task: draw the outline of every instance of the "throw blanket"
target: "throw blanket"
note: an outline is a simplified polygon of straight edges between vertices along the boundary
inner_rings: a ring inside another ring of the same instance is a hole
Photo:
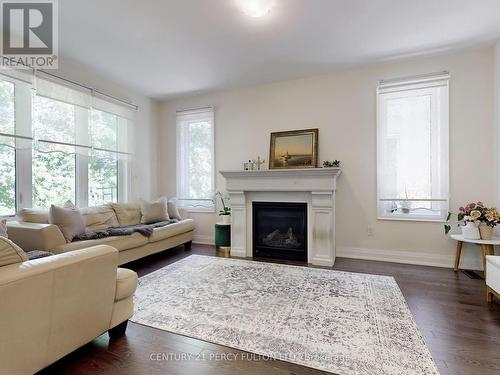
[[[153,234],[154,227],[155,228],[166,226],[173,223],[178,222],[178,220],[169,220],[150,224],[143,224],[131,226],[123,227],[114,227],[97,231],[84,233],[73,238],[73,242],[77,241],[90,240],[100,239],[113,236],[123,236],[130,235],[136,232],[144,236],[149,237]]]

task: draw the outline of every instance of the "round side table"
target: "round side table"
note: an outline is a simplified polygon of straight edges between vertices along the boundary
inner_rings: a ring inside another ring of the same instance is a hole
[[[220,222],[215,224],[215,242],[217,253],[221,255],[228,256],[230,255],[231,235],[231,225]]]
[[[476,240],[466,239],[460,234],[452,234],[451,238],[457,241],[457,246],[454,271],[458,271],[459,269],[462,246],[464,242],[468,243],[472,243],[481,246],[482,254],[483,266],[484,274],[486,271],[486,255],[495,255],[494,248],[495,245],[500,245],[500,238],[493,238],[490,240],[482,240],[480,239]]]

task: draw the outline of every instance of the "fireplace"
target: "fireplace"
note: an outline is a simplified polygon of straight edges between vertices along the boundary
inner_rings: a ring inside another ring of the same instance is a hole
[[[253,257],[268,257],[295,260],[307,261],[307,203],[262,202],[253,202]]]

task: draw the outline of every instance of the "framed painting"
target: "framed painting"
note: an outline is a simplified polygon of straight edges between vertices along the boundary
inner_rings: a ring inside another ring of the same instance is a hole
[[[276,132],[271,133],[269,169],[281,169],[316,168],[318,156],[318,129],[308,129],[304,130]]]

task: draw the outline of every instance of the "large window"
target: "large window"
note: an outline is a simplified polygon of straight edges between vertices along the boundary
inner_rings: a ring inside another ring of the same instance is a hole
[[[116,150],[118,146],[117,132],[119,119],[117,115],[97,110],[91,111],[90,130],[91,143],[95,147],[91,152],[89,156],[88,174],[89,178],[89,206],[101,204],[105,202],[116,202],[118,198],[118,160],[115,153],[101,150]]]
[[[128,183],[130,150],[129,145],[131,126],[132,110],[95,96],[88,92],[63,85],[48,79],[37,79],[36,84],[28,73],[0,76],[0,176],[0,216],[14,215],[17,208],[30,207],[48,208],[51,204],[62,205],[69,199],[82,207],[126,200],[128,195]]]
[[[16,182],[15,167],[16,163],[15,138],[8,136],[15,134],[15,87],[13,83],[5,81],[0,81],[0,133],[4,134],[0,138],[0,215],[13,215],[16,210]]]
[[[410,81],[382,81],[378,91],[378,218],[387,219],[440,221],[445,219],[448,211],[449,189],[448,162],[449,164],[448,147],[449,136],[448,131],[448,75],[433,75]]]
[[[214,114],[212,108],[177,112],[177,193],[180,205],[191,210],[209,211],[213,211],[214,175]]]
[[[62,205],[69,200],[75,202],[76,196],[76,154],[74,148],[68,145],[76,143],[76,106],[39,96],[35,96],[33,106],[33,133],[37,142],[33,150],[32,170],[33,188],[33,206],[47,208],[51,204]]]

